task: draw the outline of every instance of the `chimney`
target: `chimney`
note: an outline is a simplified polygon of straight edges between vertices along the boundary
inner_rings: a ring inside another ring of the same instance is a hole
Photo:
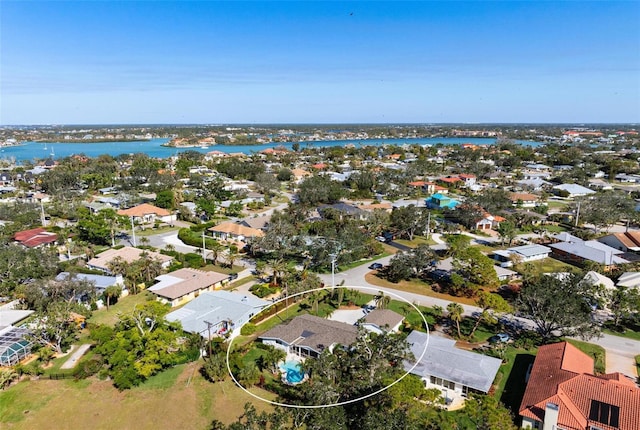
[[[550,402],[546,404],[545,411],[544,421],[542,430],[557,430],[557,424],[559,412],[559,406],[556,404]]]

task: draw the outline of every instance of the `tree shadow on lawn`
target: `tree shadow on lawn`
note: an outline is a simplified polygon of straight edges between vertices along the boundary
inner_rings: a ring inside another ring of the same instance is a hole
[[[525,379],[529,368],[535,360],[535,354],[517,354],[515,358],[514,363],[501,396],[500,400],[513,414],[517,419],[520,406],[525,391],[526,385]]]

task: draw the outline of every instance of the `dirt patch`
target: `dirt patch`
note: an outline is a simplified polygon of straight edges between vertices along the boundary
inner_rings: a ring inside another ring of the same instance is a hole
[[[357,310],[361,309],[361,307],[356,305],[343,305],[339,307],[338,310]]]

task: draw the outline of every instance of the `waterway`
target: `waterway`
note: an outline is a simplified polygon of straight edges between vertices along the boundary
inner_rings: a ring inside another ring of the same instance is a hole
[[[197,147],[191,148],[176,148],[161,146],[170,140],[165,138],[159,138],[147,141],[123,142],[75,143],[61,142],[57,143],[27,142],[19,146],[6,147],[0,148],[0,158],[13,160],[20,162],[51,158],[57,159],[76,154],[83,154],[90,157],[96,157],[103,154],[115,156],[122,154],[144,153],[152,157],[166,158],[185,151],[192,150],[205,153],[214,150],[229,153],[242,153],[249,154],[269,148],[283,146],[291,150],[292,143],[272,143],[256,145],[213,145],[206,148]],[[440,144],[453,145],[468,143],[479,145],[491,145],[497,141],[493,138],[407,138],[403,139],[339,140],[300,142],[300,148],[311,148],[353,145],[357,147],[366,146],[378,146],[386,144],[401,145],[405,144],[434,145]],[[539,142],[517,140],[514,142],[528,146],[538,146],[543,144]]]

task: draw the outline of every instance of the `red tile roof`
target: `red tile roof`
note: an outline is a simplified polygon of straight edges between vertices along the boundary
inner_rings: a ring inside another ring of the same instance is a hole
[[[550,402],[559,405],[558,426],[562,428],[585,429],[592,425],[604,430],[609,430],[614,428],[602,423],[588,420],[592,401],[597,401],[620,407],[618,430],[637,430],[639,422],[638,413],[640,409],[640,389],[623,375],[616,373],[599,376],[593,375],[593,359],[568,343],[563,342],[541,347],[535,360],[520,408],[520,415],[542,422],[544,418],[546,404]]]
[[[116,212],[120,215],[139,217],[143,217],[144,215],[153,214],[157,216],[167,216],[171,214],[168,210],[161,208],[155,206],[147,203],[144,203],[128,209],[124,210],[119,210]]]
[[[17,232],[14,235],[14,240],[25,246],[32,248],[45,244],[52,243],[56,241],[58,237],[57,234],[50,232],[46,231],[43,227]]]
[[[459,174],[458,176],[463,179],[471,179],[476,178],[476,176],[472,174]]]
[[[444,177],[437,180],[448,183],[452,183],[461,182],[462,180],[458,177]]]

